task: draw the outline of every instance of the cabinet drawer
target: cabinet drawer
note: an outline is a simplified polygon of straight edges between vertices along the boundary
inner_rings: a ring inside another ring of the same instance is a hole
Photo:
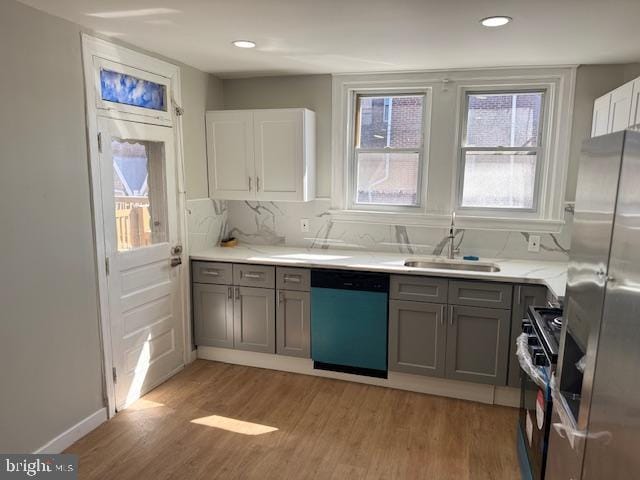
[[[271,266],[240,264],[233,264],[233,281],[234,285],[266,288],[275,288],[275,267]]]
[[[390,298],[398,300],[420,301],[436,303],[447,303],[448,280],[440,278],[424,277],[408,275],[392,275],[390,281]]]
[[[483,307],[507,309],[511,309],[512,293],[512,285],[508,284],[483,282],[465,281],[453,280],[449,282],[449,303],[455,305],[478,306]]]
[[[232,265],[227,263],[209,262],[192,262],[192,277],[194,283],[217,284],[231,285],[233,280],[232,269]]]
[[[278,289],[283,290],[308,291],[310,290],[310,270],[301,268],[293,268],[277,267],[276,274],[276,284]]]

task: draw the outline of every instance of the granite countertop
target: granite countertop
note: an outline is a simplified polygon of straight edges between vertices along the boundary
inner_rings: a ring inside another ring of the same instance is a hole
[[[232,248],[216,247],[192,253],[189,258],[196,260],[273,265],[343,269],[447,277],[546,285],[559,300],[563,300],[565,294],[567,267],[567,262],[480,258],[480,263],[489,262],[497,264],[500,268],[500,272],[481,272],[439,269],[428,269],[405,267],[404,260],[411,258],[443,258],[386,252],[377,252],[357,250],[325,249],[314,249],[279,246],[241,245]]]

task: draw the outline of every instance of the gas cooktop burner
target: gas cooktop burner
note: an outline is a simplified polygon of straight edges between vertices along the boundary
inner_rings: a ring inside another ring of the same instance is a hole
[[[531,306],[528,310],[528,317],[533,326],[540,343],[545,350],[552,364],[556,364],[559,347],[559,343],[563,321],[563,310],[558,308],[540,307]]]

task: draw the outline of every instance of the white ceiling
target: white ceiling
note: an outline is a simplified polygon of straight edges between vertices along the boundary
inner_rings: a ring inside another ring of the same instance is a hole
[[[250,76],[265,74],[327,73],[371,71],[595,63],[622,63],[640,61],[640,43],[637,32],[640,27],[640,0],[234,0],[20,0],[26,4],[67,19],[99,32],[223,77]],[[492,15],[508,15],[515,20],[505,27],[490,29],[480,26],[479,19]],[[250,39],[258,43],[257,49],[245,50],[231,46],[230,42],[237,39]]]

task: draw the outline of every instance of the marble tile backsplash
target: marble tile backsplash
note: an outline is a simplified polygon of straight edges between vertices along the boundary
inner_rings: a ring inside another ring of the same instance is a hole
[[[192,235],[200,235],[192,245],[214,246],[211,242],[225,234],[238,238],[242,243],[265,245],[281,245],[312,248],[341,248],[396,252],[420,255],[439,255],[446,253],[448,229],[405,226],[390,226],[334,222],[329,212],[330,201],[318,199],[312,202],[302,203],[231,201],[214,203],[212,207],[199,205],[193,219],[198,228]],[[529,233],[515,231],[457,230],[456,243],[461,255],[475,255],[481,257],[555,260],[568,261],[572,215],[569,210],[565,216],[566,224],[559,234],[541,234],[541,248],[539,253],[527,252]],[[309,219],[310,228],[308,233],[301,232],[300,222],[303,218]]]
[[[198,251],[218,245],[221,239],[225,236],[227,225],[227,202],[205,198],[199,199],[187,200],[186,204],[187,214],[187,229],[188,235],[189,253]]]

